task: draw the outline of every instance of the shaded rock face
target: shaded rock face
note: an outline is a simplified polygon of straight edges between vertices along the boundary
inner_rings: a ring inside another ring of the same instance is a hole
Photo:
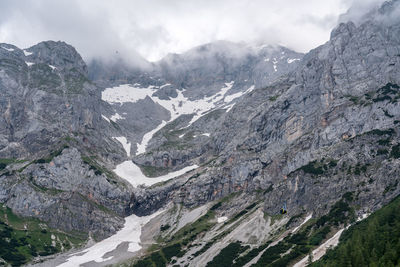
[[[306,54],[295,71],[283,76],[271,85],[248,93],[228,112],[218,117],[210,137],[193,147],[186,147],[179,153],[163,150],[154,143],[154,156],[144,155],[138,159],[149,164],[160,165],[165,154],[183,157],[172,159],[177,162],[200,148],[208,148],[199,156],[186,159],[193,162],[211,162],[206,171],[200,173],[198,177],[188,180],[178,191],[171,191],[168,197],[189,206],[195,206],[237,191],[245,191],[250,194],[256,190],[265,190],[265,211],[276,214],[286,201],[292,215],[299,213],[302,209],[311,210],[316,214],[322,214],[346,192],[353,192],[360,207],[366,210],[374,210],[400,193],[398,177],[398,158],[396,154],[398,143],[400,108],[399,104],[400,94],[400,56],[400,24],[399,20],[382,21],[373,16],[357,26],[351,22],[341,24],[333,30],[330,41]],[[176,190],[170,181],[164,190]],[[385,8],[385,15],[391,16],[393,10]],[[152,199],[153,189],[148,192],[148,199]],[[206,127],[206,123],[199,121],[199,125]],[[176,186],[181,182],[175,181]]]
[[[191,101],[199,100],[218,95],[226,84],[233,82],[232,88],[227,92],[227,96],[243,93],[252,88],[259,88],[269,84],[280,76],[294,70],[304,55],[283,47],[275,47],[267,46],[255,47],[223,41],[219,41],[194,48],[182,54],[172,54],[157,62],[144,64],[140,64],[142,68],[131,66],[118,55],[109,62],[97,59],[89,62],[89,75],[99,87],[103,89],[128,84],[140,90],[147,90],[151,87],[154,91],[151,96],[163,101],[173,101],[177,99],[179,93]],[[104,116],[112,120],[120,129],[123,135],[132,144],[131,151],[135,152],[136,148],[135,144],[140,143],[144,135],[154,129],[164,121],[169,121],[174,114],[175,110],[168,110],[153,99],[148,96],[135,102],[110,102],[110,107],[101,111]],[[155,139],[156,144],[148,144],[153,147],[162,145],[163,140]],[[205,122],[200,129],[212,128]],[[185,122],[182,127],[186,126],[190,120]],[[118,113],[117,119],[111,119]],[[138,163],[144,161],[137,158]],[[177,102],[177,106],[183,105]]]
[[[84,162],[84,158],[76,148],[65,148],[60,155],[55,157],[48,163],[34,163],[27,166],[21,171],[10,172],[2,177],[0,181],[1,195],[1,202],[6,204],[16,213],[23,216],[36,217],[48,223],[50,226],[68,231],[92,232],[95,239],[102,239],[114,233],[123,225],[123,218],[126,214],[125,207],[129,206],[131,196],[128,187],[123,185],[117,178],[110,177]]]
[[[0,171],[0,200],[19,215],[36,217],[53,227],[67,231],[92,232],[95,239],[102,239],[112,234],[121,227],[131,200],[131,188],[106,169],[112,167],[115,161],[120,161],[125,157],[123,149],[110,137],[117,136],[118,130],[112,127],[101,118],[100,108],[107,105],[101,101],[100,90],[87,79],[88,71],[85,63],[73,47],[62,42],[41,42],[25,50],[6,44],[0,44],[0,157],[12,163],[5,169]],[[14,159],[24,159],[24,163],[15,164]]]
[[[24,55],[23,51],[15,47],[12,52],[1,48],[0,55],[0,92],[1,96],[0,111],[2,115],[0,122],[0,153],[1,157],[28,157],[36,154],[50,145],[63,135],[82,132],[87,128],[94,128],[96,123],[99,119],[98,100],[96,89],[87,79],[87,69],[85,64],[74,48],[61,42],[43,42],[26,50]]]
[[[4,158],[27,158],[31,164],[13,165],[0,172],[0,200],[20,215],[37,217],[56,227],[66,230],[93,231],[100,239],[109,236],[122,226],[122,217],[129,214],[148,215],[171,201],[191,208],[239,191],[244,191],[243,198],[251,199],[255,191],[263,193],[264,211],[275,215],[283,203],[287,203],[289,216],[308,210],[317,215],[325,213],[344,193],[351,192],[359,209],[374,210],[400,193],[399,170],[400,72],[400,22],[376,19],[377,13],[392,17],[391,8],[382,8],[372,17],[357,25],[351,22],[341,24],[333,30],[330,41],[304,55],[282,48],[250,48],[242,45],[220,42],[199,47],[180,55],[171,55],[156,63],[148,65],[146,70],[131,70],[118,64],[109,67],[98,63],[89,67],[89,73],[96,81],[97,86],[88,80],[86,66],[74,49],[63,43],[45,42],[23,51],[11,45],[0,44],[0,156]],[[145,153],[132,157],[135,163],[161,171],[178,169],[196,163],[200,168],[179,178],[147,188],[143,187],[133,189],[108,170],[127,157],[121,146],[112,137],[124,136],[132,143],[139,142],[145,133],[171,118],[171,113],[148,96],[136,102],[110,105],[101,101],[100,92],[106,87],[136,82],[143,89],[153,86],[157,89],[153,95],[163,100],[173,100],[180,92],[189,100],[198,100],[218,93],[224,84],[234,81],[228,95],[240,94],[232,105],[211,110],[190,125],[193,114],[182,115],[154,134]],[[119,114],[125,119],[107,119]],[[54,155],[54,148],[62,150]]]

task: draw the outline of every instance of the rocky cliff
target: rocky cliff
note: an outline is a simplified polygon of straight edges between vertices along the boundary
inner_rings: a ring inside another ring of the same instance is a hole
[[[123,225],[123,217],[133,214],[150,215],[161,209],[166,210],[142,229],[144,244],[157,243],[156,251],[141,260],[141,264],[212,266],[225,255],[227,246],[236,253],[227,266],[246,266],[283,261],[292,264],[359,216],[375,211],[400,194],[399,176],[400,152],[399,136],[400,110],[400,22],[396,17],[399,1],[391,1],[354,23],[349,20],[335,27],[327,43],[303,55],[282,47],[254,47],[226,42],[218,42],[198,47],[180,55],[170,55],[157,63],[146,63],[145,69],[136,69],[119,60],[110,65],[99,61],[89,63],[89,71],[77,52],[65,43],[44,42],[25,50],[6,44],[0,44],[0,85],[1,103],[0,154],[3,159],[0,172],[0,201],[20,215],[36,217],[56,228],[94,233],[98,240],[110,235]],[[172,179],[162,175],[190,166],[190,171]],[[136,184],[156,176],[161,182],[146,186]],[[117,173],[130,181],[135,187],[119,177]],[[124,169],[123,160],[132,169]],[[288,213],[279,214],[283,207]],[[278,258],[267,258],[275,253]]]
[[[2,115],[0,121],[0,154],[2,159],[1,178],[1,202],[12,208],[13,212],[25,216],[31,216],[39,218],[53,227],[69,231],[93,232],[96,239],[101,239],[115,232],[123,223],[122,217],[126,215],[124,208],[129,206],[130,192],[127,185],[103,166],[113,166],[113,161],[124,158],[117,142],[111,138],[114,129],[109,127],[100,116],[101,97],[98,88],[89,81],[86,64],[73,47],[62,42],[50,42],[43,42],[24,50],[8,44],[0,44],[0,109]]]

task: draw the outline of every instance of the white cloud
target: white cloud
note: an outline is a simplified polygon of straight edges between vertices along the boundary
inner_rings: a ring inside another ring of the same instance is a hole
[[[331,29],[336,25],[339,15],[343,13],[355,2],[360,2],[360,0],[309,0],[305,1],[291,0],[201,0],[116,0],[112,1],[102,0],[26,0],[22,1],[2,0],[0,7],[0,42],[12,43],[22,47],[27,47],[43,40],[63,40],[75,46],[86,59],[96,56],[109,56],[117,51],[132,58],[138,57],[136,51],[148,60],[157,60],[171,52],[179,53],[195,46],[217,40],[243,41],[253,43],[281,44],[298,51],[305,52],[328,40]],[[366,0],[376,2],[380,0]]]

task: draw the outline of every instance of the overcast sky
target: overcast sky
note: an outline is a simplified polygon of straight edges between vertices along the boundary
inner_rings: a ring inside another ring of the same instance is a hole
[[[354,10],[359,10],[362,6],[383,2],[383,0],[112,0],[0,0],[0,42],[6,42],[25,48],[44,40],[62,40],[75,46],[85,59],[101,56],[106,57],[116,51],[133,58],[136,52],[151,61],[157,60],[169,53],[179,53],[198,45],[218,40],[225,40],[255,44],[280,44],[301,52],[305,52],[329,40],[330,32],[337,23],[338,17],[352,6]]]

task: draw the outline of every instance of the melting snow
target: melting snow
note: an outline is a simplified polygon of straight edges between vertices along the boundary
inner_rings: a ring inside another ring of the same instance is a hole
[[[228,218],[224,216],[222,217],[217,218],[217,222],[220,223],[222,223],[228,220]]]
[[[195,165],[189,166],[177,171],[169,173],[165,175],[157,177],[151,178],[144,175],[138,166],[131,161],[126,161],[116,166],[116,168],[114,171],[117,175],[126,180],[133,186],[135,187],[139,185],[143,184],[147,186],[150,186],[159,182],[166,181],[172,179],[181,175],[189,171],[196,169],[199,166]]]
[[[253,84],[252,86],[247,89],[247,90],[243,92],[239,92],[231,95],[229,95],[224,98],[224,102],[227,103],[229,103],[235,99],[240,97],[252,91],[252,89],[253,91],[255,87]]]
[[[34,54],[31,52],[29,52],[25,50],[22,50],[25,56],[28,56]]]
[[[0,47],[10,52],[14,51],[14,49],[12,48]]]
[[[126,152],[128,157],[130,156],[131,143],[127,141],[126,137],[112,137],[121,143],[123,147]]]
[[[111,120],[115,122],[118,120],[121,120],[125,118],[121,116],[117,113],[113,115],[110,117],[110,121]]]
[[[102,93],[102,100],[103,100],[110,103],[119,103],[121,104],[127,102],[136,102],[139,100],[146,98],[146,96],[152,95],[155,91],[154,86],[150,86],[146,88],[135,87],[138,85],[136,84],[133,86],[126,84],[117,87],[109,88],[105,89]]]
[[[235,104],[236,103],[231,103],[233,104],[228,105],[224,108],[226,108],[226,113],[227,113],[232,109]]]
[[[102,115],[101,115],[103,119],[110,123],[110,121],[106,116]]]
[[[299,61],[301,59],[287,59],[287,63],[290,64],[296,61]]]
[[[145,152],[148,143],[156,132],[165,126],[169,122],[174,120],[178,117],[185,114],[194,114],[193,118],[185,128],[187,128],[200,118],[216,107],[226,107],[228,112],[234,105],[226,105],[226,104],[248,92],[254,89],[254,85],[243,93],[241,92],[225,97],[226,93],[233,87],[234,81],[225,84],[217,94],[197,100],[191,100],[184,96],[182,91],[177,91],[177,97],[167,100],[160,99],[156,96],[152,96],[156,89],[171,85],[170,84],[166,84],[160,87],[150,86],[146,88],[141,88],[139,84],[129,85],[127,84],[105,89],[102,93],[102,100],[112,103],[117,103],[134,102],[149,97],[155,102],[162,106],[170,112],[171,116],[169,121],[164,121],[154,129],[144,135],[141,142],[137,144],[137,155]],[[109,118],[114,121],[123,118],[117,114]]]
[[[148,143],[151,139],[154,134],[165,126],[168,123],[165,121],[161,121],[163,122],[156,127],[156,128],[149,132],[144,135],[140,144],[138,142],[137,145],[137,150],[136,155],[138,155],[145,152],[147,147]]]
[[[273,67],[275,72],[277,72],[277,65],[276,65],[278,62],[276,58],[274,58],[273,61]]]
[[[159,211],[148,216],[140,217],[133,215],[126,217],[124,227],[114,235],[104,240],[99,242],[92,246],[86,249],[81,252],[75,253],[80,255],[74,255],[66,260],[68,261],[57,266],[62,267],[74,267],[92,261],[99,262],[103,262],[109,260],[113,258],[113,256],[105,258],[104,257],[105,254],[112,251],[116,249],[118,245],[124,242],[129,242],[128,252],[133,252],[137,251],[141,249],[140,240],[142,226],[149,222],[153,218],[162,213],[164,211]],[[83,256],[79,254],[84,253]]]
[[[28,62],[25,61],[26,65],[28,65],[29,68],[31,66],[36,63]]]
[[[161,86],[160,85],[160,89],[166,87],[166,86],[170,86],[172,84],[166,83],[168,84],[165,84]]]

